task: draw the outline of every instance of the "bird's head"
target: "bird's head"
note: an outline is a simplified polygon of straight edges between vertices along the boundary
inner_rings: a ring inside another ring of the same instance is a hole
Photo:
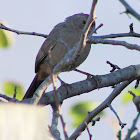
[[[67,27],[75,30],[76,31],[82,31],[88,19],[89,15],[88,14],[78,13],[80,14],[76,14],[71,16],[67,18],[66,19],[65,24],[66,22]],[[92,24],[88,34],[92,34],[93,32],[94,29],[95,31],[95,20]]]

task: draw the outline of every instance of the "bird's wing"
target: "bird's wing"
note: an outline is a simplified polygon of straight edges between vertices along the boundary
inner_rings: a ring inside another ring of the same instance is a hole
[[[61,24],[63,23],[59,24],[56,26],[55,27],[51,32],[48,37],[44,42],[39,51],[36,58],[35,67],[35,71],[36,73],[39,71],[40,63],[41,65],[47,56],[48,56],[49,52],[50,51],[55,47],[59,38],[59,34],[60,30],[59,31],[59,26],[63,26]]]

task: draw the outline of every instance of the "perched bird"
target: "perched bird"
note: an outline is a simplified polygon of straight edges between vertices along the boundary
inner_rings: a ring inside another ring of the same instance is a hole
[[[66,18],[65,22],[60,23],[55,26],[54,28],[50,33],[45,41],[41,47],[37,55],[35,65],[35,73],[37,73],[35,77],[25,95],[23,99],[32,97],[35,91],[39,86],[51,73],[51,69],[55,67],[64,57],[68,51],[68,46],[71,48],[79,41],[82,31],[87,21],[89,15],[87,14],[79,13],[81,14],[76,14],[67,18]],[[73,70],[83,62],[87,57],[89,53],[92,45],[87,43],[85,48],[81,51],[80,55],[74,65],[74,68],[69,68],[68,71],[69,71]],[[91,34],[95,28],[95,22],[93,22],[88,34]],[[63,41],[64,43],[60,42]]]

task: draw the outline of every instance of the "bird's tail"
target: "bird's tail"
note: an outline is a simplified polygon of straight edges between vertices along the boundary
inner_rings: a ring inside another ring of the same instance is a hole
[[[38,81],[38,75],[37,73],[33,80],[27,91],[24,96],[23,99],[29,98],[33,97],[33,95],[36,90],[42,82],[43,81]]]

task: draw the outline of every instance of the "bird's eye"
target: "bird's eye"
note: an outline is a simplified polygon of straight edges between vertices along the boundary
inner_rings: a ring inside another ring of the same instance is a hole
[[[84,19],[82,22],[85,26],[86,22]]]

